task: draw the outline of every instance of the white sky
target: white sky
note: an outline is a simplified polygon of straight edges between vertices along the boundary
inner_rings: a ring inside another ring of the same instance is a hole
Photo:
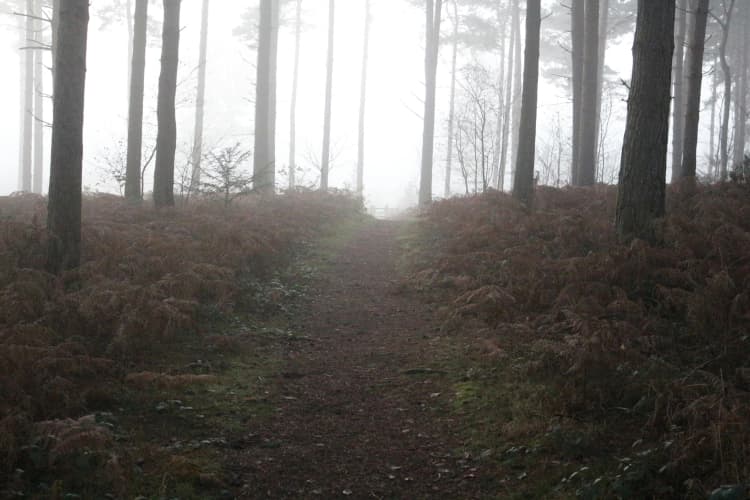
[[[366,142],[365,191],[367,202],[377,207],[407,205],[415,199],[420,157],[423,80],[424,15],[402,0],[374,0],[370,62]],[[232,32],[249,2],[237,0],[214,0],[210,15],[205,134],[206,147],[242,142],[249,150],[252,145],[254,54]],[[89,35],[84,154],[84,184],[91,189],[113,190],[113,184],[102,184],[101,159],[126,139],[127,37],[125,26],[114,26],[105,31],[99,30],[99,20],[92,16]],[[332,187],[353,187],[356,162],[357,124],[364,1],[338,0],[336,8],[336,41],[332,137],[332,150],[336,156],[331,174]],[[326,43],[327,0],[305,0],[305,21],[309,28],[303,33],[298,111],[298,164],[306,165],[321,152]],[[1,19],[0,24],[0,57],[8,76],[0,80],[0,152],[0,195],[12,192],[17,188],[18,150],[18,34],[11,19]],[[178,97],[182,102],[178,110],[178,169],[190,148],[193,130],[193,106],[200,12],[200,0],[182,0],[181,58]],[[287,165],[293,40],[291,30],[280,31],[278,107],[277,158],[278,166]],[[448,50],[442,50],[438,82],[438,120],[436,130],[435,194],[441,193],[445,122],[448,99]],[[150,47],[147,56],[145,122],[151,126],[144,139],[145,144],[153,143],[159,58],[159,46]],[[564,120],[568,113],[564,92],[545,81],[540,90],[540,130],[559,109]],[[630,59],[622,56],[628,49],[608,58],[608,64],[619,63],[627,73]],[[613,140],[619,141],[621,132],[613,132]],[[146,173],[147,189],[153,173]],[[93,0],[92,13],[98,0]]]

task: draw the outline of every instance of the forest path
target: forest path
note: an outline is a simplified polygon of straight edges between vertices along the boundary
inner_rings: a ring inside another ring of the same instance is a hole
[[[497,495],[492,475],[464,453],[458,431],[463,425],[451,410],[452,378],[448,373],[452,352],[439,333],[439,324],[431,307],[409,292],[400,291],[397,264],[401,251],[398,239],[404,223],[389,221],[366,221],[352,229],[350,235],[328,254],[312,285],[311,298],[294,313],[290,326],[299,341],[289,342],[281,354],[283,361],[269,396],[273,415],[248,423],[248,436],[226,459],[241,486],[240,498],[491,498]]]

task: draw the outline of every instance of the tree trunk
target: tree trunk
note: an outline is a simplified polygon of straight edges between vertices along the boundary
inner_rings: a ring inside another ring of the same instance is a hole
[[[261,0],[256,87],[255,129],[254,146],[254,186],[257,191],[262,193],[271,194],[275,192],[275,134],[276,112],[276,69],[279,5],[278,0]]]
[[[35,50],[31,49],[31,42],[34,38],[34,23],[33,19],[34,13],[34,0],[26,0],[26,35],[24,55],[25,61],[24,104],[25,109],[23,133],[23,157],[20,187],[21,191],[28,192],[32,191],[32,164],[33,142],[33,125],[34,113],[33,109],[34,99],[34,54]]]
[[[142,140],[145,62],[147,31],[147,15],[148,0],[136,0],[135,8],[133,52],[129,97],[128,135],[126,166],[125,198],[133,203],[142,200],[141,179]]]
[[[676,182],[681,176],[681,170],[683,147],[684,119],[684,89],[683,85],[684,75],[684,49],[686,34],[688,1],[684,0],[678,0],[676,8],[676,19],[675,47],[673,59],[673,100],[672,147],[672,182]]]
[[[164,0],[164,16],[162,42],[161,65],[157,105],[157,119],[158,125],[156,161],[155,165],[153,195],[156,208],[174,206],[174,178],[176,139],[175,101],[179,55],[179,34],[180,0]]]
[[[290,110],[290,132],[289,155],[289,189],[294,189],[296,184],[296,124],[297,102],[299,75],[299,69],[301,34],[302,23],[301,20],[301,4],[302,0],[296,0],[295,19],[295,42],[294,61]]]
[[[83,130],[87,35],[89,12],[88,0],[61,0],[60,5],[55,66],[52,141],[47,227],[49,234],[47,266],[48,270],[55,273],[74,268],[80,265]]]
[[[689,31],[685,72],[686,82],[686,108],[682,160],[681,176],[694,182],[696,173],[697,151],[703,70],[703,64],[707,19],[709,7],[709,0],[694,0]]]
[[[132,79],[132,64],[134,45],[134,24],[132,6],[132,0],[126,0],[126,22],[128,33],[128,48],[127,71],[127,79],[126,83],[127,87],[128,100],[129,102],[130,83]]]
[[[504,169],[500,165],[503,136],[502,132],[504,121],[504,109],[503,109],[505,90],[505,78],[507,21],[507,16],[502,10],[500,0],[496,4],[496,21],[501,27],[499,41],[500,44],[499,49],[500,59],[498,81],[498,102],[495,147],[492,167],[493,175],[496,176],[495,185],[499,186],[501,183],[500,175],[504,173]],[[455,85],[455,65],[453,73],[454,74],[453,85]]]
[[[33,172],[32,191],[37,194],[42,194],[43,190],[44,134],[44,77],[43,52],[44,40],[43,42],[42,9],[41,0],[36,0],[35,4],[34,37],[34,131],[33,145]]]
[[[427,0],[425,9],[426,17],[425,71],[425,100],[424,104],[422,150],[419,198],[419,204],[423,206],[429,204],[432,200],[432,176],[434,145],[436,86],[438,55],[439,51],[442,6],[442,0]]]
[[[725,12],[725,16],[723,20],[717,20],[721,26],[722,30],[722,39],[720,45],[720,59],[722,70],[724,77],[724,101],[722,121],[720,135],[720,177],[721,181],[727,180],[728,154],[728,142],[729,122],[731,111],[732,89],[732,81],[731,70],[727,58],[727,44],[731,25],[732,13],[735,4],[735,0],[730,0],[729,6]]]
[[[578,185],[589,186],[594,184],[596,179],[596,166],[597,104],[596,92],[597,86],[599,35],[599,0],[585,0],[585,36],[583,73],[579,137],[580,154],[578,173]]]
[[[454,138],[455,104],[457,73],[458,44],[459,24],[459,17],[457,0],[453,0],[453,33],[452,46],[451,69],[450,101],[449,105],[448,128],[448,143],[447,147],[444,189],[444,197],[449,198],[451,191],[451,182]]]
[[[717,177],[717,173],[716,169],[718,164],[716,160],[717,155],[716,146],[716,121],[718,98],[718,88],[719,84],[717,67],[719,63],[717,55],[714,61],[713,67],[711,108],[709,148],[709,170],[708,175],[715,180]]]
[[[656,239],[654,221],[665,214],[666,171],[669,125],[671,73],[674,42],[675,0],[638,0],[638,10],[633,52],[633,66],[619,180],[616,216],[616,229],[621,240],[628,240],[634,237],[652,241]]]
[[[508,48],[507,67],[507,71],[505,85],[505,101],[503,109],[503,123],[501,153],[500,165],[498,179],[498,189],[504,192],[509,140],[511,121],[513,90],[515,59],[515,45],[520,43],[520,34],[517,30],[518,26],[511,21],[511,36]],[[517,2],[520,0],[509,0],[512,2]]]
[[[572,86],[573,126],[571,134],[572,148],[571,179],[571,185],[579,185],[579,176],[581,153],[580,142],[582,117],[581,119],[583,90],[585,34],[586,27],[585,16],[585,0],[572,0],[571,9],[571,30]]]
[[[18,47],[19,75],[19,92],[18,109],[19,117],[17,133],[18,143],[18,163],[16,189],[20,191],[23,190],[24,157],[26,145],[26,139],[24,134],[27,112],[25,96],[26,70],[26,61],[27,51],[23,49],[26,47],[26,33],[24,29],[24,20],[19,16],[18,19],[18,36],[19,34]]]
[[[330,164],[330,147],[331,125],[332,92],[333,78],[334,48],[334,40],[335,4],[334,0],[329,0],[328,48],[327,53],[326,78],[324,120],[323,142],[321,158],[321,178],[320,189],[324,191],[328,189]]]
[[[513,196],[527,206],[531,206],[533,201],[536,126],[539,69],[541,6],[541,0],[527,0],[526,27],[526,35],[523,82],[523,92],[519,134],[519,142],[516,169],[513,188]]]
[[[746,114],[747,86],[747,74],[748,58],[747,54],[748,10],[746,3],[741,3],[738,7],[737,15],[740,17],[735,21],[736,31],[736,48],[738,68],[735,74],[734,123],[734,146],[733,151],[732,166],[742,165],[745,151],[745,137],[747,113]]]
[[[514,50],[515,51],[514,58],[515,63],[514,76],[513,118],[511,131],[512,137],[512,154],[511,185],[514,185],[514,178],[519,148],[521,111],[522,103],[523,68],[520,21],[521,16],[520,11],[520,0],[516,0],[514,7],[513,20],[517,34]]]
[[[357,174],[356,183],[358,196],[362,196],[364,188],[364,160],[365,138],[365,120],[366,108],[367,86],[367,78],[369,51],[370,33],[370,23],[371,19],[370,12],[370,0],[365,0],[365,12],[364,35],[362,58],[360,89],[360,101],[358,131],[358,151]]]
[[[189,193],[191,193],[200,186],[201,176],[201,164],[203,152],[203,140],[205,97],[207,61],[208,24],[209,10],[209,0],[203,0],[199,49],[198,82],[197,87],[193,145],[192,156],[191,160],[192,168],[190,187]]]
[[[603,87],[605,64],[605,60],[608,38],[609,12],[609,0],[602,0],[600,5],[599,16],[599,28],[597,76],[596,101],[596,144],[595,149],[597,153],[597,172],[603,168],[603,146],[602,142],[604,133],[601,121]]]

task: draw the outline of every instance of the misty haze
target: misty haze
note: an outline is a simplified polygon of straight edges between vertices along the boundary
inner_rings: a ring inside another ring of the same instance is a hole
[[[0,0],[0,57],[7,74],[0,82],[0,362],[0,498],[230,499],[235,498],[674,498],[745,499],[750,495],[750,150],[748,143],[750,1],[738,0]]]

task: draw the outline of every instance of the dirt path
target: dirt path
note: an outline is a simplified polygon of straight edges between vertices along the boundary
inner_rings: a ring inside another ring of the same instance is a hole
[[[409,293],[399,293],[397,269],[399,223],[381,221],[363,224],[323,270],[313,287],[313,297],[293,321],[295,333],[311,340],[290,344],[283,370],[278,376],[278,390],[271,395],[276,414],[267,421],[249,424],[249,435],[230,459],[244,498],[494,498],[492,474],[464,454],[459,436],[454,432],[461,425],[450,412],[451,376],[440,370],[442,357],[448,356],[438,334],[438,324],[430,307]]]

